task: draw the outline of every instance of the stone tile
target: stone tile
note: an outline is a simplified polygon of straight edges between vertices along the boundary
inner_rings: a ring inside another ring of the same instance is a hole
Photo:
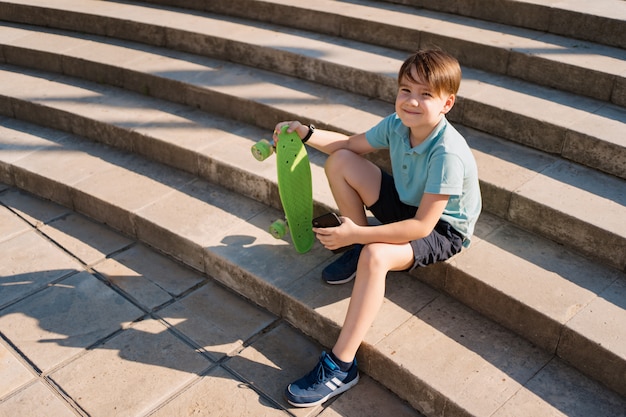
[[[281,289],[285,288],[297,279],[305,275],[318,266],[320,262],[331,257],[332,253],[316,242],[311,251],[304,254],[297,253],[291,243],[291,238],[289,234],[282,239],[277,240],[269,232],[269,227],[274,220],[285,217],[281,211],[270,209],[266,209],[254,217],[221,234],[221,241],[215,241],[213,246],[209,248],[213,256],[218,256],[247,271],[254,271],[255,276],[270,284]],[[229,271],[212,271],[211,273],[230,283],[231,277],[237,276]],[[236,288],[240,283],[233,282],[232,285]],[[270,258],[273,262],[267,262]]]
[[[2,254],[2,260],[0,264],[0,307],[18,299],[32,292],[42,288],[66,275],[82,270],[81,265],[60,249],[34,231],[25,233],[0,243],[0,254]]]
[[[439,296],[439,293],[428,286],[420,282],[414,277],[405,273],[390,272],[387,277],[387,281],[385,299],[381,308],[371,328],[366,336],[365,341],[374,345],[390,334],[398,327]]]
[[[626,156],[623,150],[623,137],[620,133],[626,121],[626,110],[622,107],[608,105],[601,108],[596,112],[587,114],[587,116],[576,121],[568,132],[563,152],[564,157],[586,165],[595,167],[623,178],[626,171]],[[626,78],[615,79],[616,85],[626,85]],[[614,103],[619,100],[614,89]]]
[[[96,270],[124,292],[147,308],[152,309],[166,302],[188,290],[202,281],[205,277],[199,273],[183,266],[168,258],[155,252],[143,245],[139,244],[123,251],[95,266]]]
[[[477,246],[482,240],[486,239],[494,232],[503,227],[506,223],[503,219],[492,214],[486,212],[482,212],[477,223],[475,228],[474,235],[472,238],[472,247]],[[467,254],[470,251],[462,251],[461,255]],[[451,259],[458,259],[458,256],[456,256]]]
[[[377,417],[382,416],[405,417],[424,417],[407,403],[402,401],[393,393],[370,378],[361,373],[358,384],[353,388],[341,395],[319,414],[319,417]]]
[[[4,344],[0,342],[0,399],[15,390],[24,385],[35,378],[34,374],[30,371],[28,369],[24,362],[16,357],[17,353],[11,349],[7,348]]]
[[[71,50],[72,55],[84,60],[107,63],[114,62],[117,67],[124,67],[128,68],[130,63],[140,59],[146,55],[151,56],[150,53],[137,48],[127,47],[116,45],[118,42],[105,43],[97,42],[87,42],[83,41],[81,45],[78,45]],[[64,43],[66,40],[70,37],[63,37]],[[30,47],[36,47],[36,44]]]
[[[447,284],[448,291],[455,297],[462,299],[478,311],[497,316],[501,323],[521,334],[547,349],[554,351],[561,332],[561,326],[569,320],[614,280],[618,272],[589,262],[557,245],[511,226],[506,226],[491,234],[471,249],[471,256],[462,256],[454,261],[457,268],[472,274],[480,272],[479,280],[464,279],[450,280]],[[502,298],[502,294],[508,294],[507,298]]]
[[[242,381],[221,367],[216,367],[198,381],[155,412],[148,416],[153,417],[189,416],[196,415],[221,417],[226,416],[249,417],[262,417],[287,416],[288,414],[256,391],[247,383]]]
[[[430,407],[442,406],[440,400],[453,407],[452,414],[464,410],[470,415],[490,415],[496,410],[549,361],[550,355],[528,342],[488,320],[448,297],[439,297],[393,333],[375,346],[381,353],[399,365],[413,377],[392,379],[382,360],[371,364],[370,374],[375,378],[386,378],[390,388],[416,405],[421,395],[436,395]],[[427,414],[443,413],[440,409],[423,410]],[[429,386],[423,386],[423,381],[428,381]]]
[[[89,177],[100,171],[110,169],[111,165],[105,159],[114,152],[96,143],[82,141],[74,136],[60,139],[50,139],[48,146],[40,148],[15,162],[16,168],[44,177],[50,181],[55,181],[61,184],[73,184]],[[23,177],[22,181],[27,182],[29,178]],[[38,190],[44,193],[46,189]],[[37,195],[42,195],[38,191]]]
[[[11,118],[2,118],[0,126],[0,147],[2,151],[0,154],[0,161],[14,163],[24,157],[35,152],[40,149],[57,150],[61,150],[57,142],[68,135],[66,133],[27,123]],[[3,71],[3,75],[8,74]]]
[[[208,153],[207,148],[211,148],[210,153],[216,156],[225,153],[237,151],[241,156],[241,147],[237,145],[242,139],[230,131],[241,126],[227,119],[183,106],[169,109],[163,107],[163,102],[155,102],[154,106],[160,110],[156,118],[150,123],[145,124],[133,129],[147,138],[154,138],[158,140],[147,140],[134,144],[135,148],[143,154],[158,160],[164,157],[158,153],[176,147],[176,151],[166,156],[169,161],[177,161],[172,164],[196,174],[199,170],[198,163],[198,153]],[[231,149],[231,144],[235,145],[235,149]],[[229,142],[229,146],[222,145]],[[168,103],[170,107],[174,104]]]
[[[385,298],[375,320],[366,336],[365,341],[371,344],[375,344],[391,333],[414,314],[438,296],[437,292],[407,273],[390,272],[387,277]],[[296,282],[287,289],[288,293],[315,310],[317,314],[331,320],[339,326],[343,324],[350,300],[353,282],[339,286],[327,285],[321,278],[321,271],[326,265],[324,264]],[[328,340],[330,346],[334,345],[334,340]],[[290,320],[299,320],[296,316]]]
[[[224,131],[216,130],[214,126],[220,127],[224,124],[217,121],[202,129],[204,143],[208,145],[197,154],[200,176],[253,199],[271,205],[279,199],[275,186],[277,176],[274,158],[263,163],[254,160],[250,152],[250,147],[258,141],[271,135],[271,130],[240,124],[234,127],[223,126]],[[322,172],[320,177],[316,171],[322,170],[312,162],[312,170],[313,190],[315,199],[322,196],[318,192],[324,189],[317,187],[320,179],[325,179]],[[226,140],[230,146],[222,146]]]
[[[0,331],[26,356],[40,369],[46,371],[79,353],[89,346],[104,338],[142,316],[143,312],[87,272],[81,272],[65,279],[36,294],[29,297],[3,310],[0,320]]]
[[[13,189],[5,194],[0,196],[0,201],[7,206],[16,212],[29,223],[34,226],[38,227],[71,212],[69,209],[47,200],[42,199],[24,191],[16,189]]]
[[[7,416],[50,417],[48,416],[63,417],[74,417],[76,416],[67,403],[60,399],[59,395],[54,393],[40,381],[38,381],[22,391],[0,403],[0,416]]]
[[[566,162],[561,162],[542,172],[518,190],[515,194],[511,205],[510,216],[513,221],[520,226],[575,248],[622,270],[626,267],[626,222],[622,221],[626,213],[626,194],[623,180]],[[584,204],[572,204],[572,202],[584,202]]]
[[[538,172],[543,170],[555,161],[555,158],[526,147],[495,138],[490,135],[460,126],[457,129],[464,135],[474,154],[480,173],[483,207],[488,207],[490,212],[506,218],[511,198],[511,193],[536,176]]]
[[[28,231],[31,227],[21,218],[6,207],[0,205],[0,241],[7,240],[21,233]]]
[[[23,47],[29,47],[36,46],[39,50],[48,51],[52,53],[61,54],[89,42],[87,40],[51,33],[43,33],[20,28],[6,28],[3,34],[6,36],[9,35],[13,38],[12,45]]]
[[[154,204],[160,207],[162,199],[193,179],[190,175],[173,169],[167,169],[162,166],[139,156],[118,152],[110,156],[110,169],[104,170],[74,184],[77,190],[73,200],[76,210],[87,214],[97,220],[110,225],[118,230],[123,230],[130,234],[134,232],[133,213],[144,207]]]
[[[576,39],[564,40],[562,36],[548,34],[544,34],[536,39],[540,42],[534,45],[528,43],[521,48],[516,48],[517,53],[513,53],[507,67],[507,74],[514,77],[562,90],[598,99],[604,101],[609,100],[614,82],[614,75],[610,72],[619,71],[620,60],[607,56],[607,50],[601,51],[599,45],[594,45],[594,54],[571,53],[588,46]],[[580,84],[589,84],[589,88],[585,90]],[[606,71],[607,64],[613,67],[611,71]],[[566,64],[568,69],[563,70]]]
[[[159,105],[163,108],[180,108],[179,105],[147,99],[132,92],[118,91],[112,92],[109,86],[99,84],[95,85],[86,83],[80,81],[63,79],[59,83],[65,89],[73,89],[85,92],[85,99],[81,100],[54,103],[55,107],[74,114],[95,120],[109,127],[103,129],[109,129],[114,126],[131,131],[137,127],[151,123],[163,113],[155,107]],[[98,140],[104,143],[116,144],[123,149],[132,148],[132,144],[120,142],[121,131],[117,131],[117,137],[103,137]],[[76,129],[74,134],[89,137],[93,132],[86,132]],[[90,93],[98,94],[93,97],[89,97]],[[107,131],[114,134],[116,130]],[[102,45],[94,45],[98,48]],[[116,79],[115,84],[120,82]],[[122,48],[115,48],[119,51]]]
[[[140,239],[200,270],[205,270],[203,248],[217,244],[225,235],[229,235],[236,226],[246,221],[265,209],[262,204],[204,181],[195,181],[181,189],[173,191],[157,203],[145,207],[138,212],[137,225],[137,234]]]
[[[602,292],[588,305],[566,324],[561,337],[557,354],[567,362],[577,364],[578,368],[587,374],[600,380],[622,394],[626,396],[626,331],[626,280],[618,279],[608,288]]]
[[[224,366],[232,370],[246,381],[298,417],[313,416],[319,413],[320,406],[309,409],[299,409],[290,406],[284,398],[285,387],[290,383],[306,374],[317,364],[321,351],[320,347],[285,323],[281,323],[277,327],[266,333],[237,355],[226,362]]]
[[[427,285],[443,292],[450,291],[454,287],[466,285],[471,282],[466,273],[473,274],[470,270],[467,271],[462,268],[463,258],[472,256],[473,251],[482,244],[482,242],[489,239],[491,235],[506,225],[506,222],[501,218],[487,212],[483,212],[480,216],[471,240],[471,246],[448,260],[444,262],[431,265],[426,268],[417,268],[410,273],[417,277]],[[478,297],[476,293],[466,294],[470,300],[474,300]],[[464,303],[469,304],[468,299],[463,299]]]
[[[285,293],[290,297],[284,303],[282,314],[287,321],[295,323],[304,333],[317,335],[319,343],[325,346],[332,347],[336,341],[347,311],[353,287],[353,282],[342,285],[328,285],[321,278],[322,269],[337,258],[332,256],[327,261],[315,268],[305,275],[293,280],[285,289]],[[329,323],[333,330],[329,332]],[[329,252],[329,256],[333,253]]]
[[[255,306],[243,298],[225,289],[212,281],[189,295],[158,312],[158,315],[179,332],[197,344],[213,358],[218,359],[233,352],[242,346],[244,342],[261,331],[276,319],[273,315]]]
[[[568,94],[533,85],[517,80],[507,80],[498,75],[487,75],[464,69],[463,96],[473,101],[472,106],[465,104],[463,114],[465,124],[479,130],[490,132],[494,135],[506,138],[512,138],[517,142],[530,145],[538,149],[557,154],[561,152],[566,128],[579,119],[586,117],[587,113],[595,111],[600,107],[597,101],[582,97],[577,97],[576,108],[561,104],[572,100]],[[524,126],[523,132],[519,126]],[[545,117],[549,114],[550,118]]]
[[[58,244],[77,258],[87,265],[92,265],[102,260],[108,255],[130,244],[131,240],[103,225],[90,220],[83,216],[75,214],[59,219],[41,228],[41,231],[47,235]]]
[[[78,139],[74,137],[69,137],[52,143],[48,147],[40,148],[15,162],[15,183],[19,188],[36,193],[40,196],[57,202],[68,207],[74,207],[74,191],[70,192],[69,186],[103,171],[111,170],[111,163],[106,161],[112,157],[113,151],[95,143]]]
[[[50,376],[60,387],[90,415],[94,417],[127,416],[143,415],[181,389],[209,367],[211,362],[177,337],[160,322],[152,319],[136,323],[113,338],[54,372]]]
[[[599,416],[608,417],[623,417],[626,409],[626,399],[608,390],[601,385],[583,376],[557,359],[554,359],[546,366],[496,412],[493,417],[507,417],[511,416],[580,417]]]

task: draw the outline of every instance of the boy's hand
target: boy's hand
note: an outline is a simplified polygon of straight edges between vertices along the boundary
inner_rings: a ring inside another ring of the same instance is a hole
[[[287,133],[291,133],[296,131],[300,138],[304,137],[308,131],[308,127],[303,125],[298,121],[284,121],[280,122],[275,126],[273,134],[273,141],[275,146],[279,141],[278,135],[284,126],[288,126]],[[305,130],[304,134],[302,134],[301,130]]]
[[[327,249],[332,250],[337,249],[357,243],[353,240],[357,229],[359,226],[354,223],[351,219],[341,216],[342,225],[336,227],[318,228],[314,228],[312,229],[320,243]]]

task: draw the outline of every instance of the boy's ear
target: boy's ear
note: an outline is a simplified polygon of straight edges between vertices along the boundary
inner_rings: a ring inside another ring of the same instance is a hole
[[[446,100],[443,108],[442,111],[443,114],[446,114],[451,110],[455,103],[456,98],[455,94],[450,94],[447,98]]]

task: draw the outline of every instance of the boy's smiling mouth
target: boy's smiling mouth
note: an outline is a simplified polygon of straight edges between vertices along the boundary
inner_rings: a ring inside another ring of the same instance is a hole
[[[422,113],[421,111],[415,110],[402,109],[404,113],[411,115],[421,115]]]

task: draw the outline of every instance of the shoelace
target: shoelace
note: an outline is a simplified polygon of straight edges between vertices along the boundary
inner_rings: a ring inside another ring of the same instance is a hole
[[[316,367],[309,373],[308,378],[308,379],[316,384],[320,384],[325,382],[328,378],[326,374],[327,374],[326,368],[324,367],[323,363],[325,359],[323,358],[322,358]]]
[[[323,383],[326,378],[326,371],[324,367],[322,362],[320,362],[317,368],[317,378],[316,383],[321,384],[319,383]]]

